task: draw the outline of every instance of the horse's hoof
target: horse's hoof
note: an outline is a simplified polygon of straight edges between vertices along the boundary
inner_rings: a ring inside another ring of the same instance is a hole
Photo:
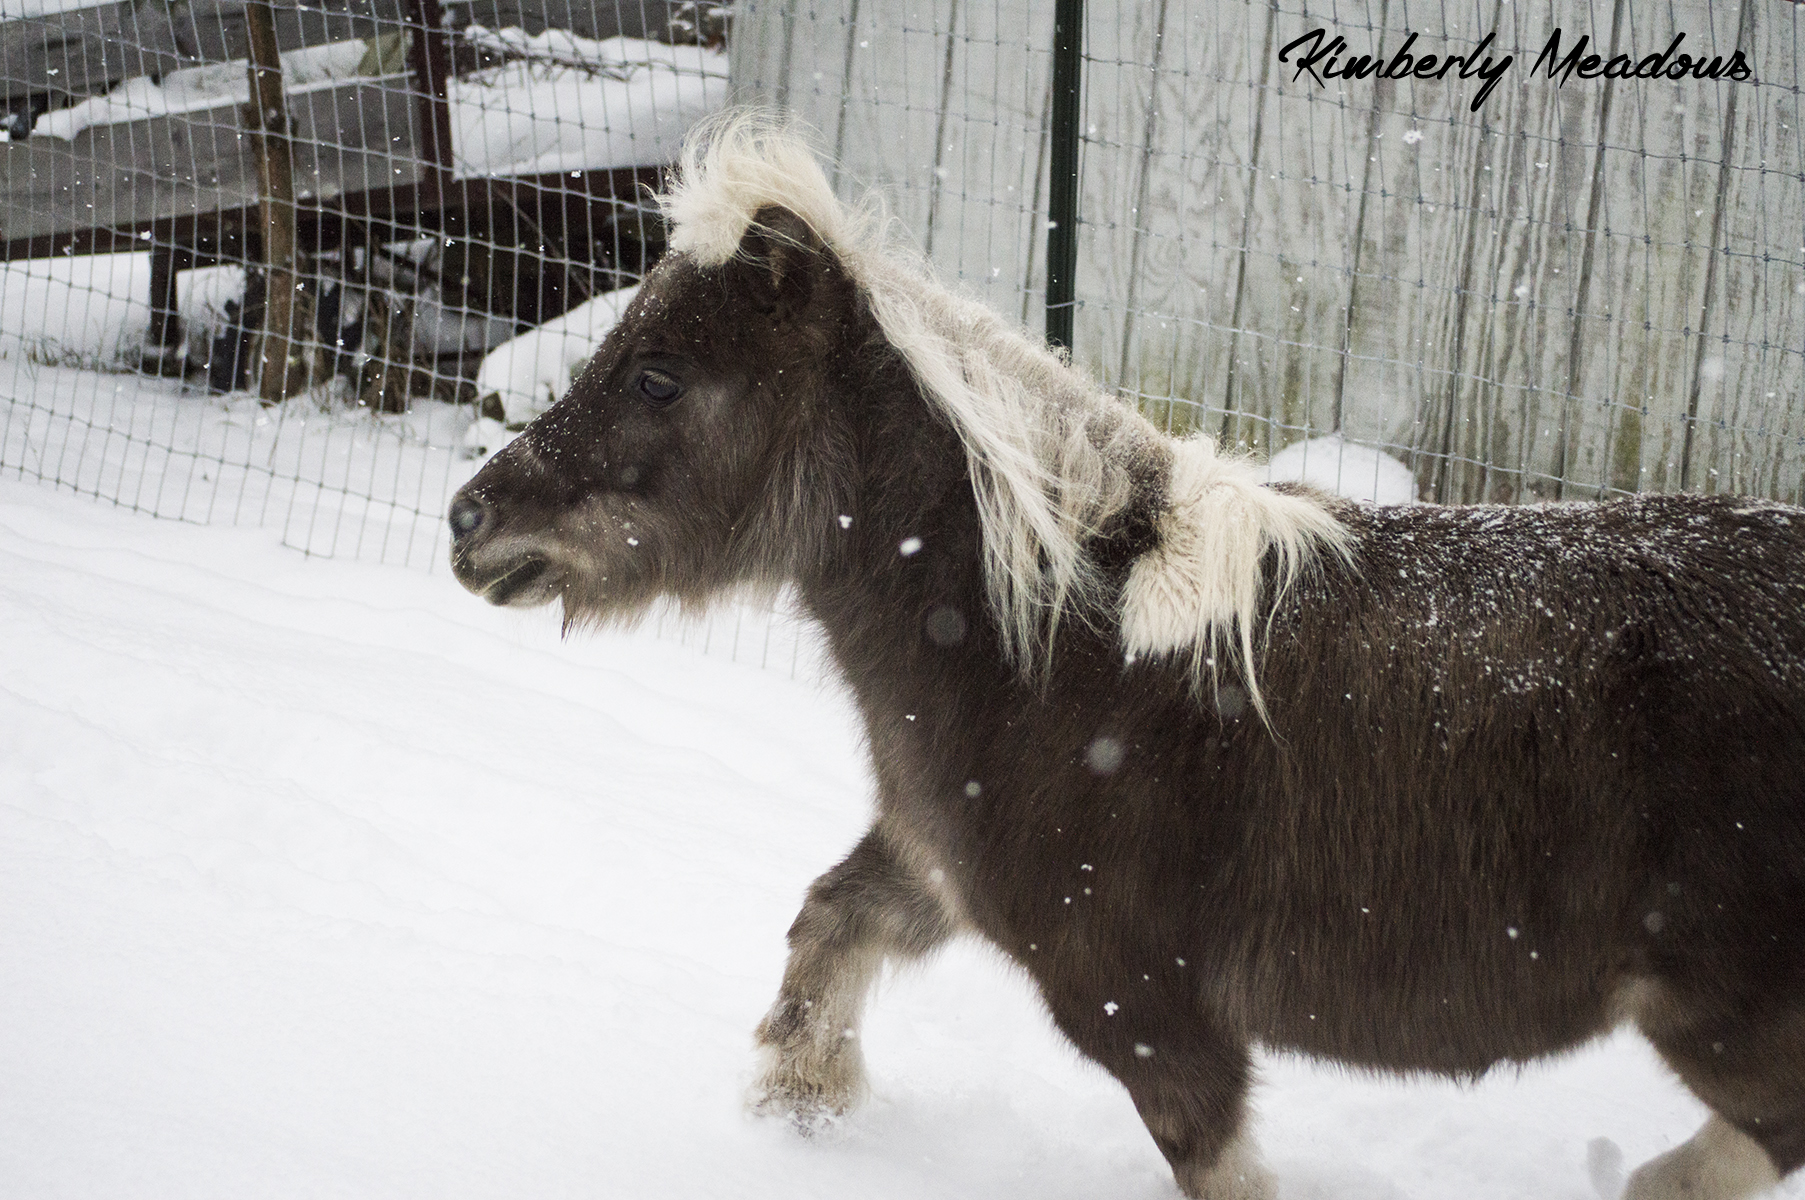
[[[1273,1200],[1276,1195],[1275,1181],[1262,1162],[1256,1148],[1243,1137],[1235,1137],[1208,1166],[1201,1167],[1194,1163],[1174,1163],[1174,1173],[1181,1192],[1190,1200]]]
[[[791,1094],[767,1093],[761,1096],[756,1095],[751,1098],[749,1107],[753,1115],[761,1118],[783,1120],[797,1134],[804,1137],[812,1137],[829,1131],[841,1121],[849,1110],[848,1106],[821,1103],[818,1098],[802,1097]]]
[[[808,1009],[781,1000],[760,1024],[755,1034],[760,1056],[760,1071],[748,1097],[748,1107],[755,1116],[783,1118],[804,1137],[823,1132],[854,1108],[865,1096],[865,1073],[862,1053],[851,1037],[826,1038],[805,1020]]]
[[[1714,1114],[1691,1140],[1638,1168],[1630,1177],[1623,1200],[1748,1200],[1778,1186],[1780,1179],[1769,1156],[1756,1142]]]
[[[799,1136],[812,1137],[830,1130],[855,1107],[860,1097],[856,1089],[834,1088],[793,1078],[778,1080],[767,1075],[752,1090],[748,1097],[748,1108],[755,1117],[784,1120]]]

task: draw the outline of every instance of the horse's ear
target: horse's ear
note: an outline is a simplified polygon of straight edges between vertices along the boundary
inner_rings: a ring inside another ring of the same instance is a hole
[[[806,307],[814,292],[817,274],[828,260],[827,248],[815,231],[799,216],[782,207],[766,207],[757,213],[742,240],[738,257],[752,268],[757,287],[767,300],[770,310],[781,320]]]

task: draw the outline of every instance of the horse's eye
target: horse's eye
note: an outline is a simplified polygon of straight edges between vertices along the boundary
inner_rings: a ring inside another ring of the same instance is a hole
[[[656,369],[644,369],[639,377],[637,386],[642,399],[649,405],[655,408],[662,408],[674,402],[681,394],[682,388],[678,381],[670,375]]]

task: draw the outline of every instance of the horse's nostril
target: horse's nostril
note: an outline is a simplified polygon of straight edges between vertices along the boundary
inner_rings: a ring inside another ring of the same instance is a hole
[[[459,495],[452,502],[449,513],[449,518],[455,540],[474,534],[484,523],[488,514],[487,506],[481,501],[465,495]]]

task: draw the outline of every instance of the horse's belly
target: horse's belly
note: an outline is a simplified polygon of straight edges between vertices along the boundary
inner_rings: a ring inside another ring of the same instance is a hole
[[[1540,957],[1527,961],[1542,970],[1514,970],[1511,963],[1486,962],[1468,970],[1446,960],[1385,964],[1355,962],[1300,964],[1288,982],[1268,969],[1247,995],[1229,1001],[1242,1014],[1249,1036],[1262,1044],[1367,1068],[1473,1077],[1502,1062],[1523,1062],[1569,1049],[1605,1031],[1610,1021],[1607,990],[1598,985],[1598,972],[1544,963]]]

